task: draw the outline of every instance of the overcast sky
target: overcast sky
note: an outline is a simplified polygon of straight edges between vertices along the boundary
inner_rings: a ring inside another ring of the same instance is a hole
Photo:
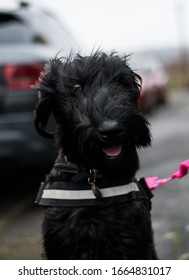
[[[90,50],[95,47],[99,47],[104,50],[110,50],[114,49],[119,51],[130,52],[153,48],[157,49],[167,47],[178,47],[181,45],[189,46],[189,0],[27,0],[36,3],[36,5],[42,5],[55,13],[71,29],[73,34],[77,37],[80,42],[82,50]],[[7,2],[7,0],[0,0],[0,2]]]

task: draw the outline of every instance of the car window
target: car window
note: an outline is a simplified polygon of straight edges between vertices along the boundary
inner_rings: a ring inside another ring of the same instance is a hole
[[[52,16],[47,13],[43,13],[43,15],[37,13],[32,15],[32,18],[29,18],[30,25],[32,26],[33,34],[33,42],[36,43],[40,43],[47,44],[61,48],[66,48],[71,46],[69,45],[74,45],[71,37],[65,27],[60,24],[58,20],[57,20]]]
[[[24,24],[20,18],[13,15],[4,13],[0,13],[0,44],[7,43],[22,43],[31,41],[31,34],[30,34],[28,26]]]
[[[75,42],[70,33],[54,16],[46,12],[37,11],[33,12],[31,11],[21,10],[16,13],[4,12],[0,12],[0,44],[21,43],[26,43],[41,44],[50,45],[61,51],[62,49],[65,50],[70,49],[70,47],[75,47]]]

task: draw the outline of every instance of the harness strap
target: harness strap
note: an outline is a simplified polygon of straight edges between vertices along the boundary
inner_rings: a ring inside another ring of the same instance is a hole
[[[138,181],[119,186],[108,187],[100,188],[101,197],[97,198],[91,190],[89,185],[86,183],[81,184],[77,184],[70,182],[62,182],[42,183],[37,197],[36,199],[36,203],[46,206],[55,206],[76,207],[93,206],[117,203],[129,201],[136,199],[143,199],[149,201],[153,196],[143,178]]]

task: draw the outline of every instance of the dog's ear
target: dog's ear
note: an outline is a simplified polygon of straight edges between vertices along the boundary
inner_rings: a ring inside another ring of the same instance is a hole
[[[151,136],[150,128],[150,124],[141,113],[137,117],[137,123],[136,121],[134,125],[133,123],[133,128],[135,131],[134,136],[135,134],[135,144],[137,148],[144,148],[150,146],[151,146],[152,134]]]
[[[39,80],[35,86],[35,87],[38,91],[39,95],[39,99],[37,104],[34,110],[35,120],[35,126],[38,133],[42,136],[48,138],[52,138],[54,137],[54,133],[48,131],[47,129],[47,125],[49,118],[50,115],[53,109],[54,97],[56,93],[57,82],[58,76],[58,69],[60,65],[61,61],[57,59],[53,59],[46,65],[44,70],[41,74]]]
[[[134,104],[138,107],[138,102],[140,95],[141,88],[142,82],[142,78],[135,72],[134,72],[130,66],[129,59],[130,59],[130,55],[121,57],[121,58],[113,53],[112,53],[110,57],[108,57],[106,62],[108,71],[108,75],[110,78],[110,82],[115,81],[124,86],[125,87],[125,91],[128,96],[128,97],[132,102]]]
[[[34,111],[35,117],[35,127],[38,133],[42,136],[46,138],[53,138],[53,133],[48,131],[46,127],[48,122],[49,117],[52,110],[50,97],[49,95],[39,91],[39,100],[37,105]]]
[[[136,105],[138,108],[138,103],[140,96],[141,89],[142,85],[142,80],[141,76],[140,76],[130,68],[131,67],[127,64],[126,66],[127,70],[127,75],[125,75],[125,81],[124,81],[130,91],[130,95],[129,96],[131,99]],[[127,84],[129,81],[129,87]]]

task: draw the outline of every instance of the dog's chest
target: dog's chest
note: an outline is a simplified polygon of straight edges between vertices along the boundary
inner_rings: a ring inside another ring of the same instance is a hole
[[[150,217],[149,212],[143,204],[143,202],[138,201],[100,207],[78,208],[64,208],[60,207],[52,209],[50,208],[45,210],[45,217],[44,222],[45,232],[51,232],[51,243],[56,251],[57,258],[66,259],[115,259],[121,257],[127,259],[131,253],[130,251],[137,251],[140,246],[144,246],[144,240],[148,240],[149,233]],[[48,242],[48,238],[46,238],[46,242]]]

